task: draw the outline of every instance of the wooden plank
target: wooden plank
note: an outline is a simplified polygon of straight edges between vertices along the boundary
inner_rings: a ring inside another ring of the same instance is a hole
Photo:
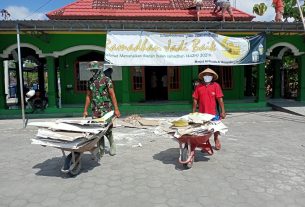
[[[68,141],[73,141],[80,138],[90,138],[90,136],[88,133],[84,133],[76,132],[78,133],[73,132],[59,131],[53,131],[45,128],[41,128],[37,130],[39,131],[38,132],[36,136],[45,138],[61,140]]]
[[[104,127],[88,126],[84,125],[84,126],[73,124],[64,123],[46,122],[32,122],[27,125],[40,127],[45,128],[46,128],[57,131],[64,131],[79,132],[83,132],[97,134],[100,132],[105,130],[105,128]]]

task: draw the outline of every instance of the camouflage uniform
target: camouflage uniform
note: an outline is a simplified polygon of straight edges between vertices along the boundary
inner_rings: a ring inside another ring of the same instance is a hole
[[[97,72],[89,81],[89,89],[92,93],[91,108],[92,106],[92,114],[93,118],[99,118],[106,114],[108,112],[113,110],[113,106],[109,93],[108,88],[113,88],[113,85],[111,79],[106,76],[101,72]]]
[[[89,80],[88,84],[88,88],[92,93],[91,105],[92,109],[92,117],[95,118],[99,118],[103,116],[107,113],[113,110],[113,106],[108,89],[113,87],[113,85],[111,79],[104,75],[103,72],[99,71]],[[113,125],[111,124],[110,128],[109,129],[105,135],[109,141],[110,144],[110,148],[113,144],[114,147],[114,142],[112,132]],[[98,144],[101,157],[104,153],[105,146],[104,137],[102,137]]]

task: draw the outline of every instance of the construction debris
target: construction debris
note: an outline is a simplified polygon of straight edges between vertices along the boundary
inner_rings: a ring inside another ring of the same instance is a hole
[[[145,129],[151,127],[155,127],[159,125],[161,123],[157,120],[154,120],[142,118],[142,117],[136,114],[134,115],[128,116],[128,117],[122,120],[118,120],[116,123],[116,125],[120,126],[120,125],[124,127],[134,128],[138,128]]]

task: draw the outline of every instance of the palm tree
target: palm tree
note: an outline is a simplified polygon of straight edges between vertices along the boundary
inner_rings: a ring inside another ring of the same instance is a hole
[[[8,20],[9,16],[10,18],[10,14],[6,9],[2,9],[0,12],[2,17],[5,19],[3,20]]]
[[[255,4],[253,7],[253,13],[254,13],[260,16],[264,15],[264,13],[265,13],[267,9],[267,5],[265,3],[261,3],[259,4]]]

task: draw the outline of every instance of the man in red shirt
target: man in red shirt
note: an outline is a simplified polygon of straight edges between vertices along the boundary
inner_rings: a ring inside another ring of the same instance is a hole
[[[281,22],[283,17],[284,9],[284,5],[283,0],[273,0],[273,5],[275,9],[276,16],[275,17],[275,21],[277,22]]]
[[[217,105],[216,100],[221,108],[220,117],[224,119],[226,116],[223,99],[223,94],[221,88],[219,84],[215,82],[218,78],[218,76],[216,72],[209,68],[207,68],[198,75],[199,79],[203,82],[197,86],[192,96],[193,96],[193,113],[196,112],[197,106],[198,104],[199,106],[199,112],[202,113],[206,113],[214,115],[217,115]],[[219,138],[219,132],[215,132],[214,134],[215,148],[216,150],[220,150],[221,146]]]

